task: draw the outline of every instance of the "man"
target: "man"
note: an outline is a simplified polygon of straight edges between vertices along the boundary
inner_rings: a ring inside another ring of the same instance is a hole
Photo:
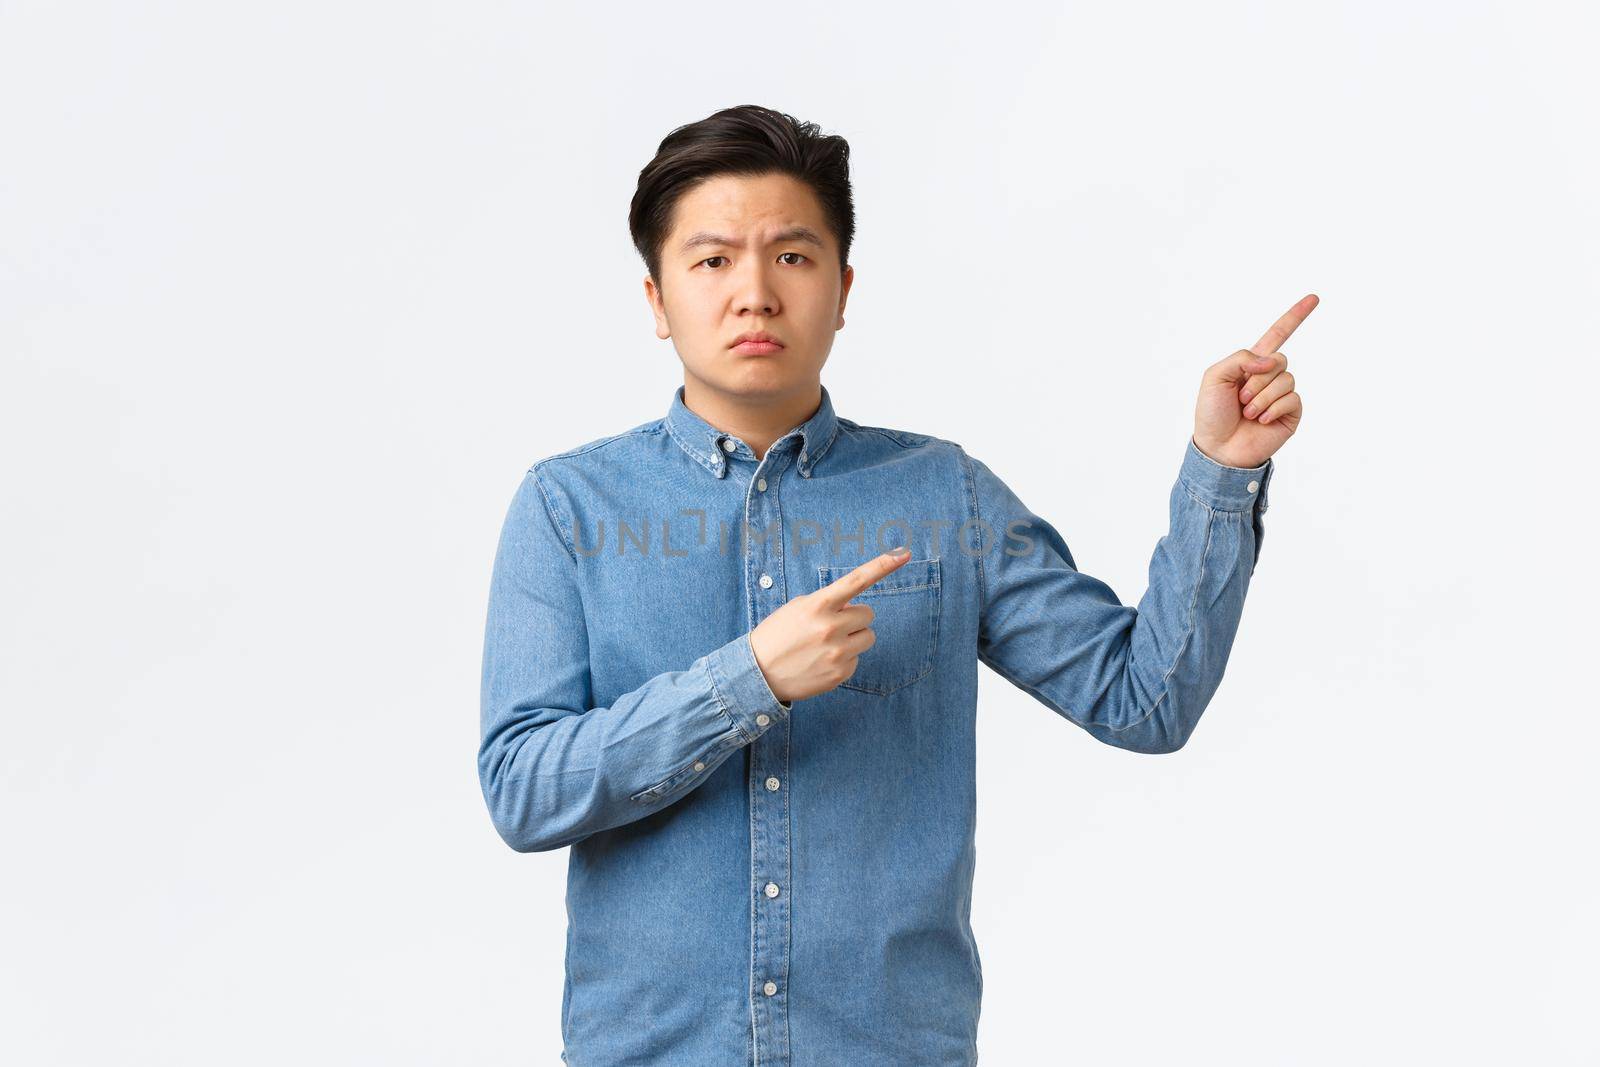
[[[973,1065],[983,976],[969,921],[974,858],[975,705],[980,661],[1101,742],[1138,752],[1169,753],[1183,746],[1221,679],[1260,547],[1272,455],[1294,431],[1302,410],[1279,345],[1316,303],[1304,298],[1258,342],[1205,370],[1195,424],[1170,493],[1170,530],[1157,544],[1138,608],[1122,605],[1106,584],[1078,570],[1063,537],[959,444],[928,435],[858,423],[838,414],[820,380],[854,275],[847,261],[853,226],[845,142],[780,113],[746,105],[673,131],[641,174],[630,217],[659,338],[672,340],[685,372],[664,416],[533,463],[513,497],[494,561],[486,633],[478,771],[495,828],[519,852],[569,847],[562,1060],[575,1067],[627,1064],[828,1067]]]

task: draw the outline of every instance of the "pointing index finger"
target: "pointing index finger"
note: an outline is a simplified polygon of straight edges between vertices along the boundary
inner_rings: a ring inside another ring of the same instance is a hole
[[[1278,350],[1294,331],[1320,302],[1320,298],[1313,294],[1307,294],[1274,323],[1249,350],[1260,356],[1267,356]]]
[[[821,590],[826,600],[835,607],[843,607],[848,601],[873,584],[909,561],[911,554],[909,550],[903,550],[905,555],[901,558],[887,552],[864,563],[837,579]]]

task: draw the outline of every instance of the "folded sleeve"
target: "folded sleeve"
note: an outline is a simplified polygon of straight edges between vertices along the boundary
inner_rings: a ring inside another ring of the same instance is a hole
[[[755,659],[747,632],[674,670],[661,673],[604,706],[594,705],[577,556],[564,536],[557,509],[536,465],[525,474],[506,513],[492,567],[482,663],[478,773],[494,828],[518,852],[549,851],[645,816],[678,800],[698,786],[723,760],[787,716],[793,705],[777,701]]]
[[[1174,753],[1186,743],[1222,678],[1260,549],[1265,495],[1273,460],[1249,469],[1221,465],[1198,450],[1191,437],[1170,493],[1168,530],[1157,542],[1149,565],[1147,586],[1136,607],[1123,604],[1107,583],[1079,570],[1065,540],[1053,525],[1032,511],[984,462],[961,452],[981,545],[976,545],[980,588],[979,659],[1014,684],[1107,745],[1143,753]]]

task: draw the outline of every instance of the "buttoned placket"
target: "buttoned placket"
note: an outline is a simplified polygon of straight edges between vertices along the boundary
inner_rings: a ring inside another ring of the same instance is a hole
[[[789,881],[791,873],[790,809],[787,790],[791,721],[788,715],[750,743],[747,786],[750,816],[751,867],[749,888],[751,901],[750,996],[754,1063],[759,1067],[786,1067],[790,1060],[787,984],[791,942]],[[745,529],[741,532],[748,625],[752,629],[787,601],[780,489],[796,445],[803,450],[803,440],[786,437],[770,446],[750,477],[745,496]],[[730,457],[755,458],[754,451],[734,437],[722,437],[719,470],[725,477],[737,471]],[[757,715],[757,725],[769,726],[768,716]],[[765,536],[752,536],[750,531],[761,531]]]

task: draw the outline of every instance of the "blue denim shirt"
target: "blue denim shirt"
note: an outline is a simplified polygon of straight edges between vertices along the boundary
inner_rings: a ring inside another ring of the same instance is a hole
[[[538,461],[526,472],[511,501],[492,568],[483,665],[478,773],[493,825],[510,848],[527,853],[569,847],[562,1061],[572,1066],[813,1067],[974,1065],[983,976],[969,917],[975,855],[975,716],[980,661],[1100,742],[1140,753],[1170,753],[1185,745],[1222,677],[1260,547],[1271,461],[1251,470],[1218,465],[1189,442],[1170,492],[1170,530],[1157,542],[1138,608],[1123,605],[1107,584],[1079,570],[1063,538],[983,462],[952,441],[837,417],[825,386],[816,412],[761,456],[686,408],[680,386],[665,416]],[[854,600],[873,607],[875,641],[841,687],[788,705],[776,699],[753,656],[748,633],[774,610],[899,544],[912,546],[912,559]]]

